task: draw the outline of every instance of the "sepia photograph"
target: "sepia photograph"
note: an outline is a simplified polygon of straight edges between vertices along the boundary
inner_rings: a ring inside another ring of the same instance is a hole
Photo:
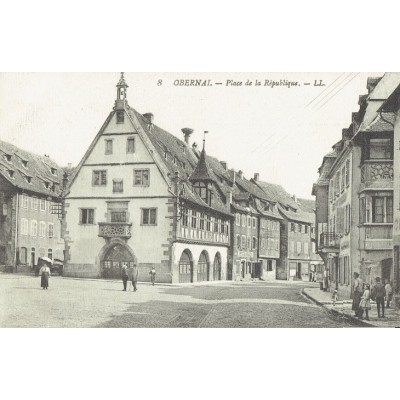
[[[0,91],[9,95],[0,98],[1,131],[0,152],[0,326],[35,328],[293,328],[400,327],[399,226],[399,178],[394,172],[400,165],[399,73],[114,73],[0,73]]]

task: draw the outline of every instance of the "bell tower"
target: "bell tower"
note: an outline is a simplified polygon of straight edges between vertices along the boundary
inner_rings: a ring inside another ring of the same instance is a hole
[[[124,72],[121,72],[121,76],[119,81],[117,85],[116,84],[117,90],[117,98],[115,102],[115,107],[113,107],[117,110],[123,110],[128,103],[127,102],[127,88],[129,87],[126,82],[124,78]]]

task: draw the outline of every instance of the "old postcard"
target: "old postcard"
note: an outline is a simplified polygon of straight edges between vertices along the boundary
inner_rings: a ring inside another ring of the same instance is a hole
[[[119,72],[111,73],[0,73],[0,92],[0,122],[0,327],[151,328],[175,328],[400,327],[400,197],[400,148],[400,73],[139,73]]]

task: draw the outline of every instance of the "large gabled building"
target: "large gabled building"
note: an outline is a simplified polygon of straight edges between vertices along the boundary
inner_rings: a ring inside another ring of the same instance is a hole
[[[204,147],[200,153],[195,146],[188,145],[192,130],[183,128],[184,140],[180,140],[156,125],[152,114],[140,114],[128,105],[127,96],[128,86],[122,74],[117,86],[117,97],[115,105],[78,166],[69,186],[65,197],[66,261],[65,274],[69,276],[119,278],[122,265],[138,263],[140,280],[149,280],[149,270],[155,267],[158,282],[191,282],[226,279],[228,274],[228,250],[230,243],[230,187],[215,175]]]
[[[64,242],[61,236],[61,222],[62,216],[61,199],[64,170],[47,156],[40,156],[24,150],[4,141],[0,141],[0,269],[17,272],[30,272],[37,263],[39,257],[44,257],[64,259]]]

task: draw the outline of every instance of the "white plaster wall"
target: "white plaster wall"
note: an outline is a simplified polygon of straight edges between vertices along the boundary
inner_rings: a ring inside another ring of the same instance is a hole
[[[228,252],[228,248],[221,246],[215,246],[196,244],[192,244],[176,242],[173,245],[172,249],[173,255],[172,259],[173,283],[179,282],[179,261],[182,254],[184,250],[188,249],[191,253],[193,258],[193,280],[196,281],[197,275],[197,265],[201,252],[205,250],[208,252],[210,265],[210,279],[212,279],[212,268],[215,256],[219,251],[221,259],[221,280],[227,280]]]
[[[172,229],[170,225],[173,220],[167,217],[171,215],[168,211],[167,199],[131,199],[128,204],[129,220],[132,224],[131,232],[132,236],[127,242],[134,252],[138,259],[138,263],[160,263],[162,259],[169,258],[163,254],[167,248],[161,246],[168,243],[169,233]],[[105,200],[87,199],[71,199],[66,202],[70,204],[66,209],[66,219],[68,235],[70,239],[70,264],[94,264],[101,249],[106,243],[105,239],[98,236],[99,229],[98,222],[106,222],[107,204]],[[141,208],[153,208],[157,208],[157,226],[141,226]],[[79,224],[80,215],[79,208],[95,208],[95,225],[83,225]]]

